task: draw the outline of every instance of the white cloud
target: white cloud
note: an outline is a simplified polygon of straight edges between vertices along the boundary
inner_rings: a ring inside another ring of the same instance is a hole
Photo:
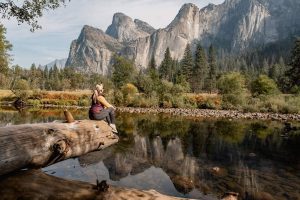
[[[3,22],[7,29],[7,37],[13,45],[14,64],[19,64],[25,67],[30,66],[32,62],[46,64],[57,58],[66,58],[68,55],[69,47],[72,40],[77,38],[82,28],[85,24],[100,28],[105,31],[109,24],[111,23],[113,14],[117,12],[122,12],[131,17],[140,19],[147,22],[155,28],[162,28],[168,25],[174,19],[180,8],[185,3],[194,3],[200,8],[207,5],[210,2],[217,4],[221,3],[225,0],[191,0],[189,1],[181,0],[110,0],[71,0],[66,7],[62,7],[56,10],[47,12],[39,21],[43,28],[33,33],[29,32],[30,26],[23,24],[19,26],[14,20],[6,21]]]

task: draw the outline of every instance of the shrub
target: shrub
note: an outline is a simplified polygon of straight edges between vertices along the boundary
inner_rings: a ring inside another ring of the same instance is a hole
[[[263,95],[268,95],[280,93],[279,92],[278,88],[274,80],[265,75],[260,75],[256,80],[252,82],[251,87],[251,91],[254,96]]]
[[[37,99],[30,99],[26,102],[30,105],[36,107],[41,105],[41,101]]]
[[[243,107],[244,111],[249,112],[264,112],[285,113],[300,113],[300,98],[299,96],[289,95],[262,95],[258,98],[250,98],[246,105]]]
[[[79,99],[78,102],[78,106],[89,106],[91,104],[91,100],[85,97],[83,97]]]
[[[162,80],[161,83],[159,90],[159,93],[162,94],[167,93],[171,93],[171,91],[173,87],[173,83],[165,80]]]
[[[221,94],[236,94],[244,92],[246,89],[244,76],[239,73],[235,72],[231,72],[233,73],[229,73],[222,76],[221,77],[218,81],[218,88]]]
[[[226,74],[221,77],[218,81],[218,88],[220,92],[222,95],[222,107],[227,109],[236,108],[245,104],[247,93],[246,85],[244,76],[239,73],[235,72],[227,74]]]
[[[121,90],[123,98],[122,104],[125,106],[134,106],[137,102],[136,97],[137,99],[138,90],[133,84],[129,83],[125,85],[121,88]]]
[[[112,100],[113,104],[115,104],[117,106],[122,106],[123,104],[124,98],[122,92],[119,90],[114,90],[113,97],[113,102]]]
[[[30,92],[29,91],[30,87],[28,81],[24,79],[20,79],[16,81],[12,90],[13,92],[16,96],[17,97],[24,99],[26,99],[30,96]]]
[[[206,99],[202,104],[198,105],[198,108],[203,109],[217,109],[219,107],[213,99]]]
[[[140,91],[146,94],[146,95],[150,95],[153,90],[154,92],[155,88],[155,83],[151,78],[150,76],[146,75],[140,75],[137,77],[137,81],[136,84],[138,87],[139,91]]]
[[[290,91],[292,94],[300,94],[300,87],[296,85],[292,87]]]
[[[35,100],[41,100],[43,97],[43,93],[40,91],[42,90],[36,89],[32,91],[32,95],[28,98]]]
[[[124,86],[122,86],[121,90],[123,94],[125,97],[129,95],[134,95],[138,93],[138,90],[136,86],[130,83],[125,84]]]
[[[159,98],[157,94],[157,92],[153,91],[148,99],[148,107],[158,107],[159,103]]]
[[[191,96],[184,96],[185,109],[186,108],[197,108],[197,103],[195,98]]]
[[[173,106],[172,101],[172,95],[169,93],[164,93],[164,95],[163,93],[159,103],[159,107],[166,108],[171,108]]]
[[[185,100],[183,96],[181,95],[176,95],[178,96],[173,96],[171,100],[172,100],[172,107],[175,108],[184,108],[185,106]]]

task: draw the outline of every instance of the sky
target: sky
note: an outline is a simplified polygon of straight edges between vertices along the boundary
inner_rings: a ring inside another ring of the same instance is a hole
[[[145,21],[155,28],[164,28],[173,20],[184,3],[192,3],[201,8],[211,3],[220,4],[225,0],[136,0],[71,0],[65,7],[61,7],[55,10],[46,11],[43,17],[39,19],[39,24],[43,28],[32,33],[29,26],[25,24],[18,25],[14,19],[1,21],[7,29],[7,39],[13,44],[13,49],[10,53],[13,59],[12,65],[18,64],[23,67],[29,68],[32,63],[45,65],[57,59],[67,58],[72,40],[77,39],[81,30],[84,25],[89,25],[104,30],[111,24],[114,13],[121,12],[134,19],[139,19]]]

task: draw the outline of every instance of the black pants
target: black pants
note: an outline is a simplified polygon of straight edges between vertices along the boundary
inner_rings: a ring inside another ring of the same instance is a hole
[[[90,109],[89,114],[89,118],[92,120],[104,120],[109,124],[115,124],[115,115],[114,108],[109,107],[111,108],[106,108],[104,109],[98,113],[92,113]]]

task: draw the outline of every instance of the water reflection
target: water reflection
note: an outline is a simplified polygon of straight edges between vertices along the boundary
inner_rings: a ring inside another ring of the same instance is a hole
[[[300,134],[299,123],[285,124],[277,122],[215,120],[206,120],[202,121],[177,117],[171,117],[164,115],[144,115],[118,114],[117,119],[121,140],[119,144],[105,150],[88,154],[76,159],[71,159],[54,165],[44,169],[47,173],[66,178],[86,181],[95,183],[96,179],[107,180],[114,185],[146,189],[154,189],[165,194],[195,198],[215,199],[227,191],[237,191],[243,199],[299,199],[300,181],[300,161],[299,156]],[[30,122],[46,121],[52,118],[43,118],[39,111],[30,112],[25,118]],[[76,118],[85,118],[86,111],[77,111]],[[0,112],[1,121],[5,123],[3,116],[10,118],[6,113]],[[61,119],[63,115],[52,115],[54,119]]]
[[[0,107],[0,127],[2,126],[6,126],[14,124],[18,124],[37,123],[43,123],[52,122],[56,120],[60,120],[64,119],[63,109],[41,109],[35,108],[23,109],[19,109],[19,110],[12,107]],[[75,110],[75,108],[72,112],[72,113],[76,119],[86,119],[86,110],[79,110],[81,109]]]

